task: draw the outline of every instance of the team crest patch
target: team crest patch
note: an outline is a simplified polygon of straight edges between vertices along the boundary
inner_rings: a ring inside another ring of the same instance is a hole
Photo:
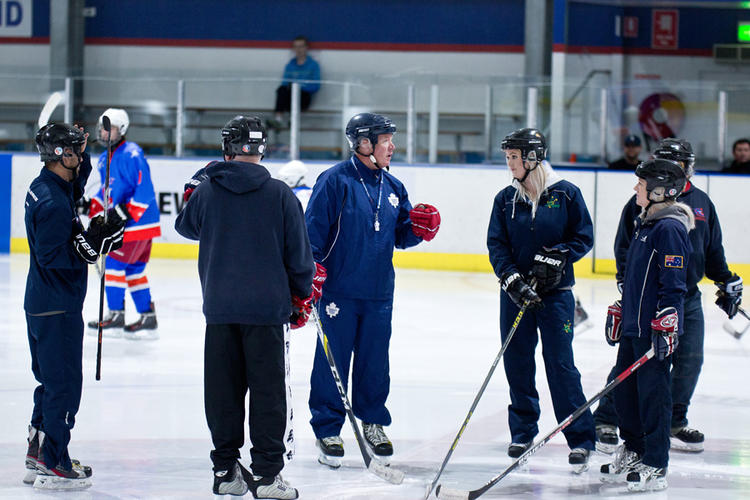
[[[560,208],[560,204],[559,199],[555,196],[554,195],[550,197],[550,198],[546,203],[546,207],[549,208]]]
[[[339,311],[340,311],[337,305],[333,302],[330,302],[326,307],[326,312],[329,317],[332,318],[338,315]]]
[[[393,193],[392,193],[388,196],[388,200],[391,205],[395,208],[397,208],[399,204],[399,198]]]
[[[665,267],[670,268],[683,268],[683,256],[679,255],[665,255]]]
[[[705,221],[706,220],[703,208],[694,208],[695,218],[697,220]]]
[[[570,320],[569,320],[564,323],[563,328],[564,332],[569,334],[570,333],[572,332],[572,324]]]

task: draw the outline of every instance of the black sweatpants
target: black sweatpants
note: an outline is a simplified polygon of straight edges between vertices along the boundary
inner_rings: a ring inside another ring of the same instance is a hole
[[[277,88],[276,93],[275,112],[291,111],[291,84],[286,84]],[[300,110],[304,111],[308,109],[311,103],[312,94],[302,90],[300,92]]]
[[[287,391],[286,382],[284,329],[283,325],[261,326],[238,324],[207,324],[206,329],[204,359],[204,395],[206,416],[214,447],[211,456],[215,471],[229,469],[240,456],[239,450],[244,443],[245,394],[250,390],[249,407],[249,434],[252,444],[251,453],[253,474],[263,476],[276,476],[284,467],[285,440],[287,425]]]

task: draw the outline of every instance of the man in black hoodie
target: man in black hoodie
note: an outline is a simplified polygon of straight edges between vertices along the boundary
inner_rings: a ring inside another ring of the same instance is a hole
[[[196,174],[186,187],[186,202],[175,223],[176,231],[187,238],[199,241],[199,272],[203,295],[203,310],[206,320],[204,372],[205,411],[214,446],[211,456],[214,466],[214,494],[244,495],[250,487],[256,498],[294,499],[299,493],[281,478],[287,443],[292,440],[287,424],[290,405],[288,401],[285,326],[291,320],[293,328],[304,325],[311,306],[310,295],[314,266],[301,204],[286,184],[271,177],[267,169],[259,164],[266,147],[266,131],[257,117],[236,116],[222,128],[223,161],[211,163]],[[249,389],[251,398],[249,414],[252,466],[251,475],[238,462],[244,439],[244,398]]]

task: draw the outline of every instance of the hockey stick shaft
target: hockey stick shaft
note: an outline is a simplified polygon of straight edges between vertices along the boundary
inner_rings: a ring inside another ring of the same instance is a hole
[[[103,333],[103,313],[105,290],[105,276],[106,266],[105,261],[106,257],[102,254],[101,258],[100,275],[100,289],[99,306],[98,325],[97,346],[96,369],[95,378],[98,382],[101,378],[102,345]],[[102,127],[107,133],[107,149],[105,175],[103,194],[104,220],[106,225],[108,215],[109,203],[109,190],[110,172],[111,150],[111,121],[106,115],[102,115]]]
[[[425,496],[425,500],[430,496],[455,449],[473,414],[500,360],[508,346],[528,306],[527,301],[520,309],[504,342],[500,350],[494,360],[469,410],[442,463]]]
[[[742,307],[738,307],[738,312],[747,319],[750,320],[750,317]]]
[[[441,496],[441,487],[438,485],[438,497],[442,500],[464,499],[473,500],[479,497],[495,485],[521,464],[531,455],[535,453],[554,437],[568,426],[600,399],[611,391],[624,380],[655,355],[654,347],[652,347],[629,367],[610,382],[597,394],[577,409],[565,419],[554,429],[537,443],[527,450],[500,474],[494,477],[482,487],[471,491],[466,492],[457,490],[445,490]]]
[[[329,365],[332,375],[351,425],[362,456],[366,466],[371,472],[385,480],[399,485],[403,480],[404,476],[402,472],[395,469],[386,468],[383,464],[373,458],[365,442],[352,409],[344,386],[335,362],[334,356],[332,352],[327,338],[323,330],[322,325],[316,307],[312,307],[311,316],[315,324],[320,342]]]

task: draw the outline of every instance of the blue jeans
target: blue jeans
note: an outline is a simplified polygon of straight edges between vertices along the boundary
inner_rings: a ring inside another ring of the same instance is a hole
[[[671,357],[672,362],[671,379],[672,408],[671,427],[678,428],[686,426],[688,422],[686,415],[689,404],[697,384],[703,362],[704,326],[704,318],[702,308],[700,291],[696,290],[685,297],[683,324],[678,347]],[[596,425],[618,425],[618,418],[614,402],[613,391],[602,398],[593,416]],[[618,375],[617,368],[613,367],[607,378],[608,383]]]

